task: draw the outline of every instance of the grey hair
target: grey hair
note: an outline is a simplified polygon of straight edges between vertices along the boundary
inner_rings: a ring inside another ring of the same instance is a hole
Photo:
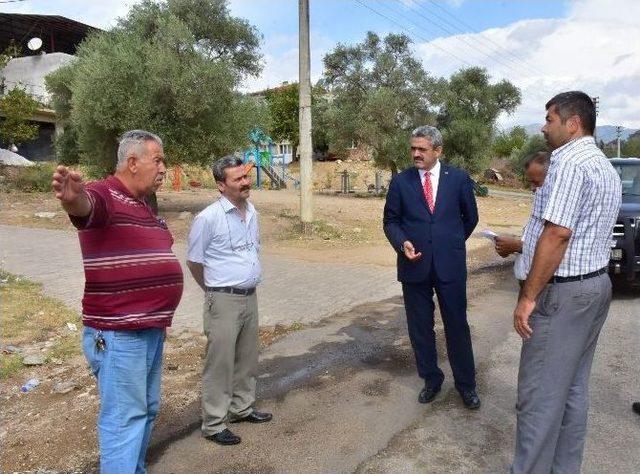
[[[122,134],[119,138],[119,144],[117,154],[117,168],[121,167],[125,164],[133,149],[148,141],[155,141],[161,148],[163,145],[161,138],[150,132],[142,130],[131,130]]]
[[[234,155],[227,155],[217,160],[212,166],[212,171],[216,182],[224,182],[226,178],[226,169],[239,166],[243,164],[243,159],[238,157]]]
[[[433,148],[443,147],[443,140],[441,132],[437,128],[427,125],[423,125],[425,126],[420,126],[413,130],[411,134],[411,138],[424,138],[428,139]]]

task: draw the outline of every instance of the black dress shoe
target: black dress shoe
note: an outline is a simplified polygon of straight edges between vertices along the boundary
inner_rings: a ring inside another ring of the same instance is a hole
[[[640,415],[640,402],[634,402],[632,405],[632,409],[636,414]]]
[[[475,390],[470,390],[461,392],[461,396],[464,404],[466,408],[474,410],[477,409],[481,406],[481,402]]]
[[[218,433],[212,434],[214,435],[205,436],[206,439],[213,441],[218,444],[223,445],[233,445],[241,443],[241,438],[233,433],[228,428]]]
[[[421,391],[418,398],[418,402],[424,404],[431,402],[436,396],[440,392],[440,387],[434,388],[426,384]]]
[[[272,420],[272,414],[270,413],[261,412],[254,410],[252,412],[244,417],[230,420],[230,423],[248,422],[253,423],[261,423],[268,422]]]

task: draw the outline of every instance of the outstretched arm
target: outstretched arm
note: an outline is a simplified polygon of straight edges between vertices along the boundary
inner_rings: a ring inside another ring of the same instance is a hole
[[[64,210],[71,216],[86,217],[90,215],[92,210],[92,204],[87,193],[86,193],[82,176],[77,172],[71,170],[64,166],[60,165],[56,169],[53,174],[52,187],[55,193],[55,197],[59,199]]]

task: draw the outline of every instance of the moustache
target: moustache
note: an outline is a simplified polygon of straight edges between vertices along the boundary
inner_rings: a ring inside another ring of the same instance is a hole
[[[244,191],[250,190],[251,188],[251,186],[244,186],[239,189],[243,192]]]

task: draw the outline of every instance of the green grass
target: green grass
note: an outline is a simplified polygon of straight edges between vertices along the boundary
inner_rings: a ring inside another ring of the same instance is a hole
[[[81,322],[79,314],[66,307],[61,301],[48,297],[43,294],[41,285],[30,281],[22,277],[0,270],[0,314],[2,314],[2,325],[0,329],[0,339],[4,345],[13,345],[19,347],[24,347],[34,343],[48,340],[57,335],[56,342],[45,355],[46,360],[56,359],[65,360],[76,355],[81,352],[79,333],[68,333],[67,322],[73,323],[80,327]],[[0,378],[5,379],[19,373],[22,368],[22,356],[15,354],[7,355],[3,354]]]
[[[18,373],[23,367],[22,361],[23,357],[17,354],[12,354],[8,355],[2,354],[0,357],[0,380],[4,380]]]

